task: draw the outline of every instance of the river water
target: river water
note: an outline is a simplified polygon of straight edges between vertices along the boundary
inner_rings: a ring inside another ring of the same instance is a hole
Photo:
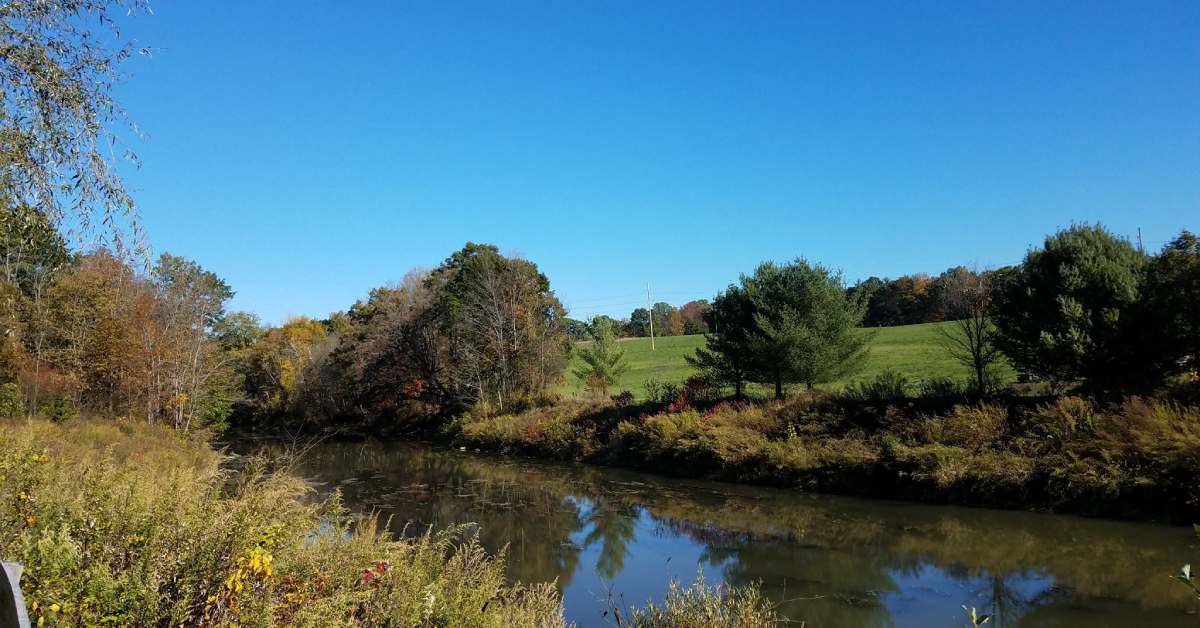
[[[624,607],[662,598],[672,577],[689,584],[701,572],[709,583],[759,583],[784,615],[811,628],[851,626],[965,626],[964,604],[994,616],[990,626],[1200,627],[1197,602],[1171,576],[1184,562],[1200,561],[1200,544],[1189,528],[1039,514],[867,500],[665,477],[614,469],[487,456],[410,444],[327,443],[305,453],[298,469],[324,493],[339,487],[349,508],[390,518],[392,531],[412,535],[426,528],[475,522],[481,543],[493,552],[506,546],[510,579],[527,582],[556,580],[563,594],[567,618],[582,627],[612,625],[603,614],[611,598]]]

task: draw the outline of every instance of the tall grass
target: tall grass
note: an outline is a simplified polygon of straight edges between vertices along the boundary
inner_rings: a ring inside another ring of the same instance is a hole
[[[283,473],[268,473],[257,463],[235,474],[220,470],[221,457],[202,438],[185,439],[163,428],[78,420],[61,425],[38,420],[4,422],[0,434],[0,556],[26,564],[21,583],[33,621],[41,625],[379,626],[561,626],[562,606],[553,585],[514,586],[504,582],[502,557],[490,556],[455,530],[426,534],[414,540],[393,540],[376,528],[374,520],[350,518],[337,499],[314,504],[304,483]]]
[[[319,503],[305,483],[283,471],[270,471],[266,461],[251,459],[234,472],[201,434],[184,437],[168,428],[94,420],[60,422],[0,419],[0,557],[25,564],[21,584],[32,620],[39,626],[482,626],[563,627],[563,607],[554,583],[512,584],[504,579],[504,554],[488,555],[467,528],[458,527],[405,539],[390,538],[373,517],[353,517],[343,508],[338,495]],[[709,591],[708,607],[733,611],[758,594],[752,590]],[[688,625],[689,613],[673,623],[655,625]]]
[[[783,621],[773,612],[773,606],[756,587],[730,589],[721,584],[709,586],[701,573],[695,582],[685,587],[672,578],[665,599],[661,605],[652,602],[643,607],[630,610],[627,616],[623,615],[620,608],[609,599],[615,625],[636,628],[756,628],[782,625]]]

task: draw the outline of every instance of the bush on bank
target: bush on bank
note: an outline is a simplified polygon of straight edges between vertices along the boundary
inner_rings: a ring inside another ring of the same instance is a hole
[[[1194,483],[1195,469],[1200,468],[1200,407],[1167,398],[1132,397],[1104,406],[1076,397],[1039,400],[1008,398],[988,403],[932,404],[919,399],[866,403],[843,396],[818,393],[770,403],[723,402],[707,408],[630,408],[569,402],[519,413],[485,418],[461,417],[448,429],[456,444],[485,450],[584,460],[676,474],[852,494],[1102,515],[1191,520],[1200,515],[1200,488]]]

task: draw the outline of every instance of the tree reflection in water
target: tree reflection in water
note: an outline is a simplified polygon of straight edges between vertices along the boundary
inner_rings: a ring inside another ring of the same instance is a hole
[[[632,601],[661,596],[667,584],[627,566],[631,555],[665,564],[681,543],[693,548],[700,561],[733,585],[760,582],[786,616],[817,626],[962,626],[962,603],[994,616],[992,626],[1120,625],[1195,626],[1194,601],[1167,580],[1183,556],[1196,556],[1195,537],[1186,529],[1079,518],[841,498],[695,481],[682,481],[613,469],[486,457],[407,444],[332,444],[317,446],[302,460],[299,468],[326,492],[339,487],[349,507],[390,517],[392,530],[415,534],[429,524],[438,527],[473,522],[482,544],[494,551],[507,547],[510,578],[524,582],[554,580],[568,593],[585,585],[576,576],[605,579]],[[585,626],[596,622],[603,602],[582,609],[592,597],[568,594],[567,616]],[[690,579],[696,566],[676,563],[677,573]],[[597,560],[581,565],[582,553],[594,550]]]

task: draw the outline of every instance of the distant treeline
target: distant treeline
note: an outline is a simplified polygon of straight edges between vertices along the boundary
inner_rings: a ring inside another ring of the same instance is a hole
[[[846,289],[849,297],[864,297],[866,308],[861,325],[865,327],[883,327],[948,321],[947,299],[950,289],[966,277],[991,274],[1009,269],[975,271],[963,266],[955,266],[936,276],[920,273],[900,276],[894,279],[870,277]],[[655,336],[674,336],[708,333],[710,329],[704,315],[713,307],[708,299],[688,301],[678,308],[665,302],[655,303],[652,309],[636,307],[627,318],[616,319],[603,315],[595,317],[608,321],[617,334],[624,337],[645,337],[650,335],[650,320],[652,315]],[[576,341],[590,338],[591,330],[587,321],[568,319],[568,334]]]
[[[936,276],[921,274],[906,275],[893,279],[871,277],[860,282],[849,290],[863,294],[866,301],[866,309],[862,325],[866,327],[881,327],[939,322],[951,319],[947,306],[948,296],[956,285],[967,279],[1004,271],[983,271],[978,273],[963,266],[956,266]]]
[[[2,207],[0,225],[0,414],[34,413],[63,419],[81,412],[134,417],[183,429],[224,426],[234,419],[245,426],[435,423],[465,412],[511,411],[550,400],[563,380],[574,339],[598,326],[568,319],[547,278],[532,261],[501,255],[495,246],[469,243],[432,270],[411,270],[401,282],[373,289],[363,300],[322,320],[301,317],[264,327],[253,314],[225,310],[233,291],[221,278],[192,261],[165,253],[151,262],[102,250],[72,252],[47,214],[27,207]],[[935,278],[905,277],[894,281],[868,280],[847,288],[836,271],[800,260],[785,264],[765,263],[709,301],[692,301],[677,309],[662,302],[619,323],[631,334],[648,333],[652,315],[656,334],[708,333],[708,343],[692,360],[713,385],[741,390],[745,381],[772,384],[780,397],[788,384],[819,384],[860,364],[866,342],[846,330],[865,324],[896,324],[945,319],[964,320],[949,342],[959,342],[956,356],[975,371],[976,389],[986,393],[988,370],[1001,351],[1016,366],[1063,389],[1077,384],[1101,393],[1149,391],[1165,378],[1195,370],[1200,347],[1200,244],[1186,231],[1156,255],[1147,255],[1098,226],[1076,226],[1052,235],[1019,266],[981,274],[957,267]]]
[[[567,321],[569,335],[575,340],[585,340],[591,337],[595,323],[602,321],[610,325],[615,334],[625,337],[648,337],[651,333],[652,320],[654,336],[675,336],[708,333],[709,327],[704,315],[711,310],[711,304],[705,298],[688,302],[677,308],[665,302],[656,302],[651,309],[639,307],[633,310],[628,318],[616,319],[603,315],[595,316],[590,322],[573,319]]]

